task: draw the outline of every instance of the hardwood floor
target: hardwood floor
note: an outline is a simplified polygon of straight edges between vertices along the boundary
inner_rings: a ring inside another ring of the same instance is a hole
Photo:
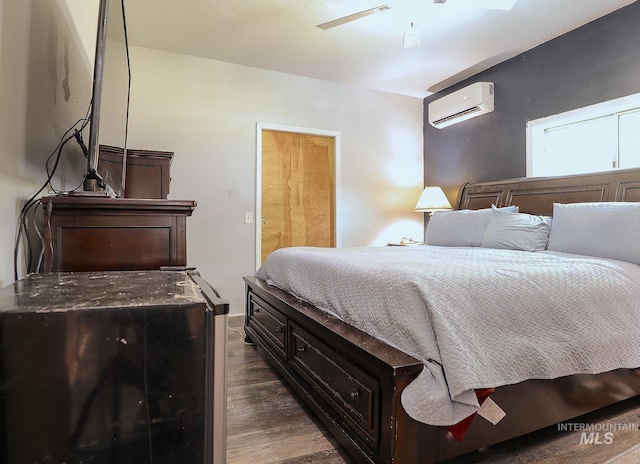
[[[304,463],[343,464],[353,462],[334,439],[287,387],[283,379],[270,366],[255,347],[244,344],[238,331],[242,330],[243,318],[230,318],[228,341],[227,415],[227,464],[256,464],[279,463],[283,464]]]
[[[246,345],[241,340],[243,317],[230,317],[228,341],[228,397],[227,464],[264,464],[271,463],[288,464],[301,463],[350,464],[354,462],[319,422],[293,394],[279,375],[267,362],[255,347]],[[582,431],[561,431],[553,427],[449,461],[447,464],[560,464],[571,463],[592,464],[640,464],[640,395],[624,402],[577,419],[571,423],[590,425],[595,424],[627,430],[612,430],[611,443],[603,437],[606,430],[601,431],[599,437],[601,444],[581,442]],[[630,456],[618,456],[628,451]]]

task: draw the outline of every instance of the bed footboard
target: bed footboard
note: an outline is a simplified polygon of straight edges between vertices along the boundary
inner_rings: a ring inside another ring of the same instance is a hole
[[[423,367],[422,362],[383,343],[323,312],[292,297],[284,292],[269,287],[257,277],[246,277],[246,308],[245,331],[249,338],[260,347],[297,393],[323,422],[351,455],[361,462],[376,463],[409,463],[418,461],[416,441],[418,424],[407,416],[400,404],[400,395],[405,386],[419,374]]]

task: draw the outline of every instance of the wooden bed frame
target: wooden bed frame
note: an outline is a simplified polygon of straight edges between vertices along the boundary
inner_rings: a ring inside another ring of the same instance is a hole
[[[640,394],[640,369],[614,371],[597,375],[576,375],[550,380],[533,380],[497,388],[491,397],[507,414],[496,426],[481,418],[475,418],[461,443],[457,442],[444,427],[429,426],[411,419],[402,408],[400,397],[402,390],[424,368],[420,361],[295,298],[255,277],[245,277],[246,287],[245,331],[248,339],[256,343],[304,401],[325,424],[357,462],[379,463],[434,463],[489,446],[584,414]],[[551,215],[554,203],[621,201],[640,202],[640,168],[605,173],[547,178],[523,178],[497,182],[467,183],[461,187],[456,205],[458,209],[481,209],[494,204],[498,206],[518,205],[521,212]]]

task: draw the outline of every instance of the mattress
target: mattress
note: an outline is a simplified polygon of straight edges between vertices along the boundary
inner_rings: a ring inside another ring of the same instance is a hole
[[[420,247],[320,248],[300,247],[280,249],[272,253],[257,272],[257,276],[405,352],[423,361],[426,369],[402,392],[402,403],[408,414],[416,420],[433,425],[453,425],[478,410],[475,389],[496,387],[531,379],[547,379],[576,374],[593,374],[621,368],[640,367],[640,344],[634,342],[640,337],[640,266],[624,262],[555,252],[528,252],[480,248]]]

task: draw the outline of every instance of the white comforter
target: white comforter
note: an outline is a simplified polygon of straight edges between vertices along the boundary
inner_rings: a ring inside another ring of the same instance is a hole
[[[548,252],[526,252],[477,248],[452,248],[421,246],[329,249],[300,247],[277,250],[268,257],[256,275],[276,286],[336,315],[346,322],[424,361],[425,369],[402,393],[404,409],[415,419],[433,425],[452,425],[479,408],[473,389],[502,386],[533,378],[545,379],[580,373],[598,373],[620,368],[640,367],[640,266],[619,261]]]

